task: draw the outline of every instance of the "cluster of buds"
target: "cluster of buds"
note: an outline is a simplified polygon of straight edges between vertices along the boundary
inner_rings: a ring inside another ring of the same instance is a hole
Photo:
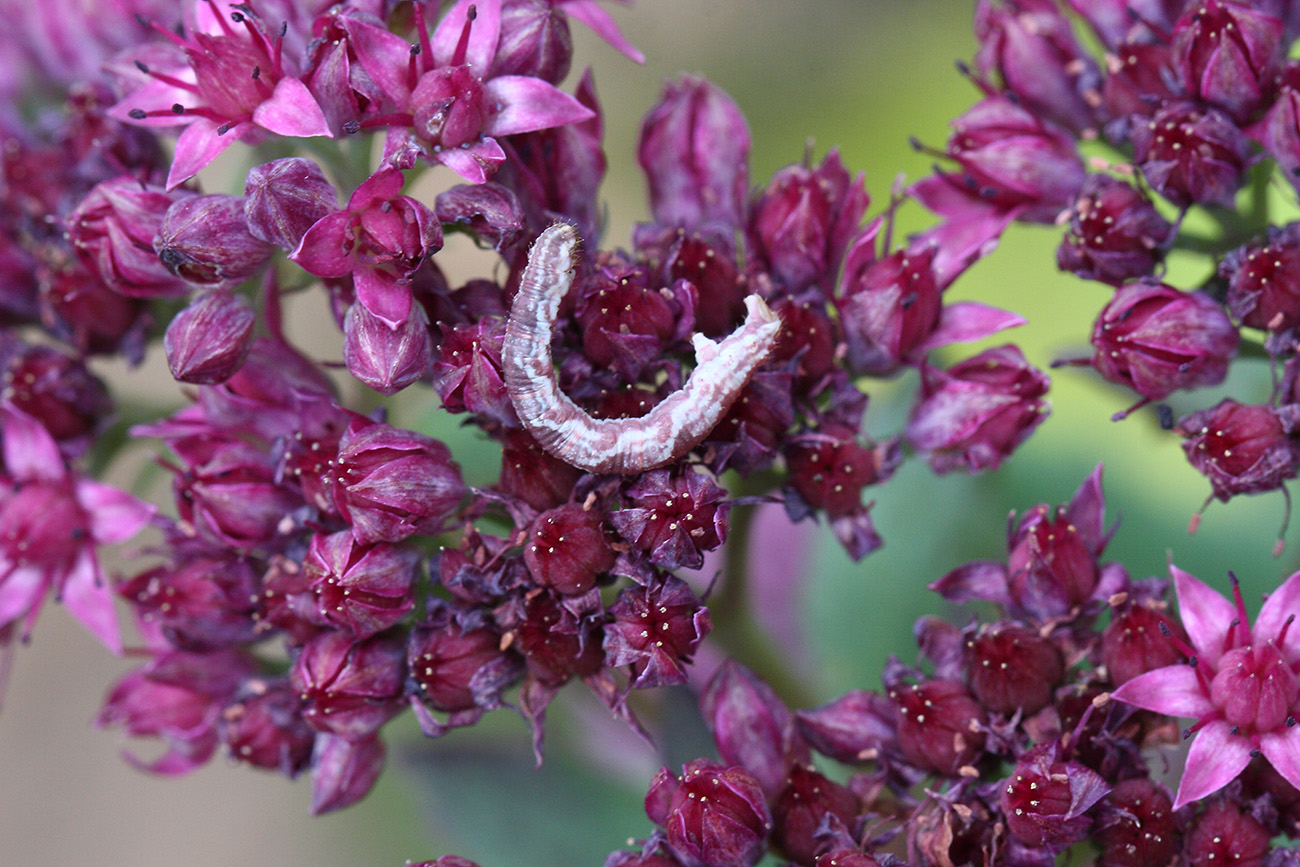
[[[765,853],[804,867],[946,867],[969,864],[1045,867],[1064,857],[1083,857],[1107,866],[1207,864],[1279,865],[1293,863],[1295,852],[1272,841],[1300,837],[1295,787],[1300,781],[1297,668],[1300,649],[1290,630],[1300,598],[1300,572],[1270,595],[1252,626],[1233,578],[1233,601],[1171,565],[1181,624],[1165,601],[1168,580],[1132,580],[1122,564],[1101,561],[1108,539],[1099,466],[1065,506],[1036,506],[1013,523],[1006,562],[970,562],[930,585],[949,602],[979,601],[995,616],[960,628],[930,616],[915,625],[923,668],[889,661],[882,691],[854,690],[820,707],[794,712],[756,675],[734,662],[722,666],[699,699],[721,761],[702,758],[658,773],[645,799],[646,814],[658,827],[639,849],[611,854],[605,867],[753,867]],[[1170,746],[1195,735],[1176,793],[1165,788]],[[853,769],[848,778],[816,757]],[[1179,717],[1197,718],[1180,735]]]
[[[1056,256],[1060,269],[1107,286],[1113,294],[1094,320],[1091,356],[1060,362],[1093,367],[1103,378],[1133,391],[1138,399],[1115,420],[1182,390],[1221,384],[1243,343],[1289,374],[1273,391],[1237,396],[1179,419],[1161,405],[1159,421],[1182,436],[1189,459],[1212,483],[1210,500],[1279,489],[1296,476],[1293,375],[1300,320],[1296,224],[1273,225],[1262,195],[1234,211],[1238,195],[1252,178],[1262,191],[1272,175],[1279,186],[1299,190],[1300,142],[1296,121],[1299,66],[1288,58],[1300,29],[1300,9],[1286,0],[1176,0],[1169,2],[1090,0],[977,0],[974,26],[981,46],[968,72],[985,98],[957,120],[942,158],[956,165],[914,185],[912,193],[945,220],[940,232],[975,245],[993,242],[1013,221],[1054,222],[1066,228]],[[1207,259],[1209,278],[1197,285],[1175,286],[1164,281],[1165,256],[1184,248]],[[1223,229],[1221,239],[1196,237],[1181,228],[1190,209],[1206,209]],[[1079,151],[1084,143],[1094,155],[1085,165]]]

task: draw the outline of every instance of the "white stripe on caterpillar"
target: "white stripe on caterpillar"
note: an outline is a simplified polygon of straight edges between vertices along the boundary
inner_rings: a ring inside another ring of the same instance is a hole
[[[545,451],[581,469],[595,473],[635,474],[668,464],[687,454],[717,425],[755,371],[773,350],[781,327],[779,319],[757,294],[744,298],[748,313],[744,324],[719,344],[698,333],[692,339],[698,364],[686,383],[641,418],[595,419],[575,404],[558,386],[551,350],[552,331],[562,299],[572,285],[578,234],[570,224],[555,223],[542,232],[531,249],[507,323],[502,357],[507,390],[520,421]]]

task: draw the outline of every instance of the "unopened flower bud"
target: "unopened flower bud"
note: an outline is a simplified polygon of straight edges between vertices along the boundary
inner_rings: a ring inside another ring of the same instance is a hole
[[[69,239],[80,257],[113,290],[129,296],[150,297],[183,294],[189,287],[160,262],[152,244],[169,207],[179,199],[192,195],[187,191],[166,192],[127,175],[97,184],[65,219]]]
[[[1146,778],[1134,778],[1118,783],[1105,798],[1100,807],[1095,837],[1102,850],[1098,862],[1099,867],[1142,867],[1155,864],[1168,864],[1177,851],[1181,836],[1175,822],[1172,800],[1164,787]]]
[[[378,736],[355,739],[320,732],[316,737],[311,760],[311,813],[317,815],[350,806],[365,796],[376,782],[385,762],[385,748]]]
[[[240,369],[251,350],[256,315],[245,298],[225,289],[216,289],[199,296],[173,318],[164,335],[164,347],[169,367],[175,380],[191,384],[211,385],[223,382]]]
[[[243,206],[248,228],[253,237],[289,251],[296,249],[306,231],[317,221],[338,209],[337,192],[316,163],[303,158],[285,158],[260,165],[251,169],[245,181]]]
[[[348,631],[328,631],[312,639],[301,649],[290,670],[290,682],[305,702],[301,716],[316,730],[357,740],[374,733],[402,708],[401,696],[405,672],[403,647],[385,638],[373,638],[358,642]]]
[[[1278,410],[1266,405],[1244,405],[1228,398],[1210,409],[1193,413],[1178,422],[1177,428],[1186,437],[1183,447],[1192,465],[1210,480],[1215,498],[1225,501],[1238,494],[1248,494],[1277,489],[1296,474],[1300,458],[1300,448],[1291,435],[1296,428],[1294,405]]]
[[[697,759],[684,766],[682,776],[678,778],[663,767],[652,783],[646,798],[646,812],[652,820],[665,827],[667,845],[685,867],[752,867],[766,851],[765,840],[772,827],[771,817],[758,782],[742,766],[726,767],[705,759]]]
[[[344,321],[344,359],[350,373],[366,385],[383,394],[394,394],[423,378],[432,364],[433,346],[424,309],[418,304],[412,306],[410,316],[394,329],[360,303],[352,304]]]
[[[1057,744],[1053,743],[1031,748],[1017,763],[998,797],[1011,835],[1019,841],[1030,846],[1063,846],[1083,839],[1091,826],[1091,818],[1084,814],[1110,790],[1105,780],[1096,772],[1077,762],[1059,760]]]
[[[1101,174],[1088,176],[1069,212],[1068,228],[1056,255],[1059,267],[1086,279],[1098,280],[1118,286],[1132,279],[1151,275],[1174,237],[1173,226],[1161,216],[1143,193],[1126,182]]]
[[[1244,133],[1227,117],[1216,109],[1189,102],[1173,102],[1164,106],[1148,121],[1134,124],[1129,132],[1134,148],[1134,160],[1152,188],[1176,205],[1207,204],[1231,208],[1237,190],[1243,182],[1251,145]]]
[[[201,195],[183,198],[169,207],[153,241],[154,250],[170,272],[188,282],[203,285],[242,281],[256,272],[269,258],[275,248],[251,234],[244,214],[243,197],[224,195]]]
[[[492,65],[492,76],[513,75],[532,76],[557,85],[568,73],[571,64],[573,48],[567,17],[561,9],[544,0],[504,0],[501,7],[501,36]]]
[[[579,504],[567,504],[538,515],[531,526],[523,554],[525,562],[535,581],[565,595],[580,595],[594,587],[598,576],[614,565],[615,553],[605,538],[603,510],[585,509]]]
[[[1050,702],[1053,689],[1064,676],[1064,658],[1053,642],[1022,626],[987,630],[969,641],[966,648],[970,687],[976,698],[992,712],[1010,715],[1018,710],[1027,715],[1035,713]]]
[[[939,679],[933,679],[920,684],[899,683],[888,692],[899,713],[897,734],[899,747],[909,762],[942,775],[956,776],[961,768],[973,762],[984,749],[986,716],[983,709],[959,682]]]

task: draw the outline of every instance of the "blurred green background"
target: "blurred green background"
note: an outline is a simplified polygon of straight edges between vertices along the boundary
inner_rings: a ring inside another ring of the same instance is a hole
[[[119,735],[89,727],[107,684],[132,664],[108,658],[57,610],[49,611],[17,658],[0,726],[0,864],[380,865],[456,852],[488,867],[600,865],[606,853],[651,830],[639,806],[650,776],[661,763],[677,764],[710,749],[682,694],[645,705],[647,720],[663,737],[654,749],[633,738],[574,685],[553,708],[548,732],[548,762],[535,772],[524,725],[506,712],[436,743],[422,739],[409,716],[389,730],[390,768],[367,801],[338,815],[310,818],[307,786],[219,762],[180,781],[148,778],[119,761]],[[1160,431],[1150,410],[1116,425],[1108,417],[1134,400],[1084,369],[1065,369],[1053,375],[1052,416],[1001,471],[978,477],[938,477],[911,461],[875,497],[875,519],[886,546],[859,564],[850,563],[824,529],[815,535],[779,612],[803,647],[789,647],[809,696],[820,703],[852,688],[875,688],[887,654],[913,659],[912,623],[920,614],[952,612],[924,586],[969,559],[1002,557],[1008,511],[1065,502],[1094,465],[1104,461],[1108,519],[1123,521],[1107,555],[1126,564],[1135,577],[1164,573],[1167,560],[1225,588],[1227,569],[1239,574],[1250,600],[1294,569],[1294,552],[1269,557],[1284,511],[1279,494],[1212,506],[1197,536],[1187,536],[1187,521],[1208,495],[1208,484],[1188,467],[1174,435]],[[728,91],[748,115],[754,140],[750,180],[759,185],[782,165],[838,147],[851,170],[864,172],[878,213],[899,173],[913,179],[928,173],[932,159],[909,148],[909,135],[942,148],[949,121],[978,97],[952,64],[973,54],[969,3],[959,0],[815,0],[643,0],[632,7],[611,7],[628,36],[650,59],[638,68],[575,26],[579,63],[591,62],[605,110],[610,225],[605,246],[626,245],[632,225],[646,216],[644,185],[633,154],[641,114],[654,102],[664,79],[684,72],[705,75]],[[1084,353],[1092,320],[1108,291],[1056,273],[1053,260],[1059,229],[1016,226],[997,251],[957,282],[951,294],[1016,310],[1031,323],[1009,335],[1037,366]],[[915,380],[904,376],[873,391],[868,427],[879,436],[899,430]],[[1245,402],[1265,399],[1269,372],[1259,363],[1219,389],[1179,397],[1174,414],[1211,405],[1229,391]],[[458,433],[452,418],[453,449],[474,481],[495,472],[489,450]],[[290,323],[294,335],[337,356],[337,338],[317,313]],[[1208,261],[1178,260],[1171,273],[1187,287],[1209,274]],[[898,231],[917,231],[931,221],[914,205],[899,212]],[[141,395],[159,387],[143,377],[159,375],[156,360],[131,377]],[[947,358],[965,357],[980,347],[957,347]],[[394,419],[423,425],[427,412]]]

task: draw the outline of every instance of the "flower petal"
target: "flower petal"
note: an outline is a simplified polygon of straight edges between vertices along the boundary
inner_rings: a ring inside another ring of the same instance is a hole
[[[1017,314],[976,302],[959,302],[944,305],[937,328],[920,345],[920,349],[933,349],[951,344],[977,341],[1005,329],[1023,325],[1028,321]]]
[[[60,598],[69,612],[85,627],[88,632],[112,652],[119,655],[122,651],[122,644],[113,601],[113,592],[100,570],[91,549],[83,548],[79,553],[76,562],[64,580],[60,592]]]
[[[66,477],[67,470],[54,439],[40,422],[26,413],[7,405],[3,411],[3,451],[4,465],[9,476],[23,482],[38,480],[56,482]]]
[[[1243,736],[1230,734],[1228,722],[1217,720],[1205,725],[1195,737],[1188,755],[1186,766],[1175,800],[1174,810],[1212,794],[1237,777],[1250,761],[1250,742]]]
[[[166,183],[166,189],[170,191],[192,177],[238,139],[246,128],[250,128],[248,124],[240,123],[227,128],[213,120],[197,116],[179,136]],[[218,133],[219,129],[226,129],[224,134]]]
[[[493,174],[505,159],[505,153],[495,139],[488,137],[468,147],[442,149],[434,155],[434,159],[471,183],[483,183]]]
[[[90,535],[97,544],[115,544],[131,538],[147,524],[156,510],[154,506],[114,487],[90,480],[79,480],[76,486],[76,499],[86,512],[90,522]]]
[[[1215,667],[1222,653],[1226,631],[1237,616],[1235,608],[1228,599],[1195,577],[1170,564],[1170,569],[1179,603],[1179,615],[1193,646],[1202,662]]]
[[[562,4],[563,11],[571,17],[584,23],[603,40],[620,52],[637,63],[645,63],[645,55],[626,40],[610,15],[593,0],[568,0]]]
[[[271,132],[282,135],[295,137],[332,136],[327,120],[320,106],[302,81],[295,78],[282,78],[276,85],[270,98],[258,105],[253,114],[253,122]]]
[[[585,121],[595,117],[595,112],[570,95],[544,80],[530,76],[508,75],[495,77],[484,84],[484,97],[487,104],[502,107],[490,115],[483,127],[484,134],[498,136],[529,132]]]
[[[347,231],[351,216],[348,212],[340,211],[317,220],[305,234],[289,258],[311,274],[321,277],[336,278],[344,276],[353,270],[353,261],[347,241]]]
[[[1191,665],[1179,664],[1151,670],[1131,679],[1110,694],[1112,698],[1140,708],[1178,717],[1197,718],[1212,711],[1214,707],[1202,688],[1195,669]]]
[[[1288,618],[1294,615],[1300,614],[1300,572],[1295,572],[1285,582],[1267,597],[1251,630],[1256,642],[1262,643],[1277,638]],[[1300,629],[1292,628],[1287,630],[1287,636],[1282,651],[1288,660],[1294,660],[1300,657]]]
[[[476,75],[484,77],[488,74],[500,40],[501,24],[501,0],[458,0],[455,6],[448,11],[439,23],[431,36],[431,45],[434,62],[438,66],[467,64]],[[475,16],[469,28],[469,33],[463,58],[455,55],[468,20],[469,9],[474,9]]]
[[[1294,725],[1279,731],[1265,733],[1260,736],[1260,749],[1274,769],[1295,787],[1300,788],[1300,725]]]
[[[373,315],[394,330],[400,328],[411,315],[413,296],[409,283],[402,283],[384,270],[367,267],[359,267],[353,273],[357,300]]]

